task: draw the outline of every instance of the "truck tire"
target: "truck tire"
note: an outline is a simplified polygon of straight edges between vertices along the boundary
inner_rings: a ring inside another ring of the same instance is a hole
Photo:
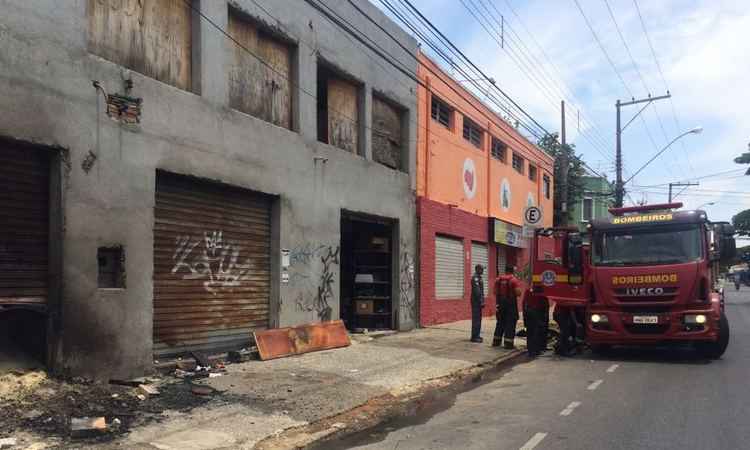
[[[724,354],[728,346],[730,333],[728,320],[725,314],[722,312],[720,317],[719,328],[719,339],[715,342],[707,342],[699,344],[699,351],[705,356],[711,359],[718,359]]]

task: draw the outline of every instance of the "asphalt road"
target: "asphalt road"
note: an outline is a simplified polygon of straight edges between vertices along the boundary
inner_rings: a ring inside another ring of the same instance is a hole
[[[516,366],[496,379],[453,397],[424,408],[411,417],[406,417],[342,441],[330,443],[328,448],[387,449],[729,449],[750,449],[750,288],[744,286],[739,293],[728,285],[727,308],[731,331],[729,348],[721,360],[707,361],[688,349],[616,349],[602,358],[583,353],[580,357],[563,359],[553,356],[546,356]]]

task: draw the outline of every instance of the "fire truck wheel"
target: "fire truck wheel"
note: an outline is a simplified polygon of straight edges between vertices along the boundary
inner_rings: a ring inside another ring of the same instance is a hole
[[[718,359],[724,354],[728,346],[730,333],[728,320],[725,314],[722,312],[720,319],[719,338],[716,342],[705,343],[701,343],[699,349],[706,357],[713,359]]]

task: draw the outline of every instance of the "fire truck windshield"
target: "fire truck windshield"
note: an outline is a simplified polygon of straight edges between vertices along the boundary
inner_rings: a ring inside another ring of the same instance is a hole
[[[700,260],[703,254],[702,248],[701,231],[699,225],[683,225],[681,226],[655,226],[647,228],[638,228],[623,230],[610,230],[595,233],[592,260],[593,265],[604,266],[653,265],[682,263]]]

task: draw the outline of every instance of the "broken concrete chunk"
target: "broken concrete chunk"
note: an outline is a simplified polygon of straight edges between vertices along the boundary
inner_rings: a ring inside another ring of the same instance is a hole
[[[159,391],[155,386],[151,385],[142,384],[138,386],[138,387],[142,394],[144,394],[147,396],[154,396],[159,395]]]
[[[194,395],[205,396],[213,394],[216,391],[212,387],[204,385],[191,385],[191,390]]]
[[[0,439],[0,449],[12,448],[13,447],[17,445],[17,439],[15,438],[2,438],[4,439]]]
[[[104,417],[84,417],[80,418],[71,418],[71,435],[75,437],[80,437],[102,432],[107,430],[107,425]]]
[[[221,377],[224,374],[220,373],[210,373],[209,376],[209,378]]]

